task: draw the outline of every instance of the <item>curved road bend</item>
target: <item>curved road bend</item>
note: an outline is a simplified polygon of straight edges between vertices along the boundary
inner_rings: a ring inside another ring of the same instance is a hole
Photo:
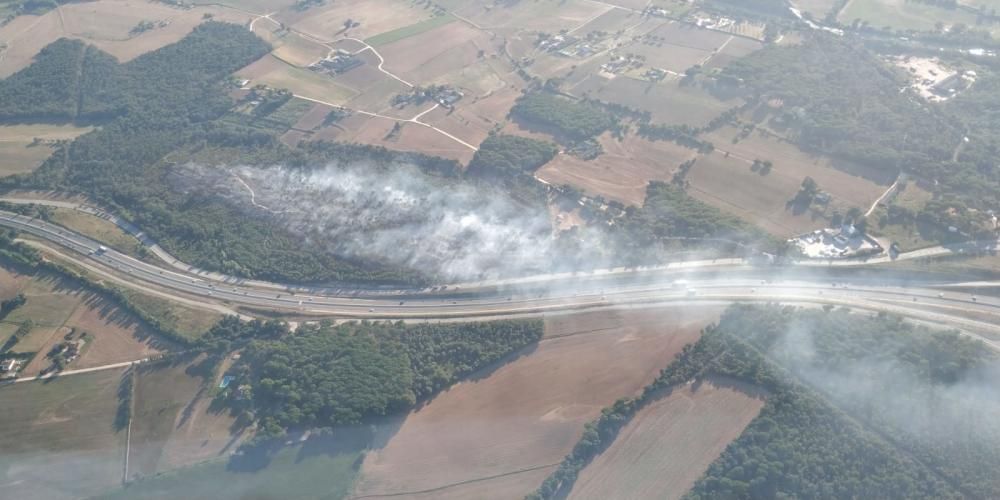
[[[769,279],[741,265],[739,260],[679,263],[655,268],[603,271],[578,275],[561,274],[466,285],[457,291],[452,286],[446,293],[423,290],[360,290],[294,287],[269,282],[265,288],[247,280],[219,281],[203,275],[196,275],[143,262],[111,249],[99,251],[101,244],[73,231],[40,220],[0,211],[0,225],[7,226],[79,253],[74,261],[115,272],[131,285],[153,287],[181,297],[251,308],[354,318],[415,320],[539,315],[552,312],[675,302],[709,301],[714,302],[756,301],[839,305],[895,313],[921,320],[960,328],[1000,350],[1000,332],[1000,298],[975,296],[953,289],[943,292],[934,287],[963,285],[959,283],[887,280],[871,282],[857,279],[831,278],[821,269],[784,269],[781,280]],[[996,287],[1000,283],[978,282],[975,287]],[[772,275],[779,270],[769,269],[763,272]],[[670,279],[684,276],[683,283]]]

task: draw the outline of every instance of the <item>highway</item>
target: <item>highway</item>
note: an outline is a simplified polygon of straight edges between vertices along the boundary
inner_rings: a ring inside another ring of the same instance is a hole
[[[129,285],[156,290],[185,301],[257,310],[275,310],[293,314],[368,319],[436,320],[528,316],[564,311],[619,307],[635,307],[666,303],[727,303],[743,301],[845,306],[899,314],[918,320],[958,328],[1000,350],[1000,301],[996,297],[972,295],[967,289],[998,287],[996,282],[961,283],[902,276],[898,273],[868,271],[843,273],[843,267],[802,266],[755,268],[738,259],[682,262],[656,267],[545,275],[435,287],[431,289],[363,289],[295,286],[236,278],[200,270],[170,257],[167,267],[144,262],[109,248],[103,251],[100,243],[80,234],[41,220],[0,210],[0,224],[72,251],[59,253],[81,266],[100,269]]]

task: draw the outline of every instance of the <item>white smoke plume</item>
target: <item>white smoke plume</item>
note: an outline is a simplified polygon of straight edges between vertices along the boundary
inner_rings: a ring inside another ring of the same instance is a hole
[[[551,270],[554,240],[552,226],[545,207],[527,207],[498,192],[458,181],[430,176],[409,165],[380,168],[364,164],[346,166],[330,165],[321,168],[259,167],[205,167],[189,164],[174,171],[187,188],[208,188],[246,210],[248,214],[276,219],[295,233],[327,248],[335,255],[362,260],[378,260],[449,280],[483,279]]]

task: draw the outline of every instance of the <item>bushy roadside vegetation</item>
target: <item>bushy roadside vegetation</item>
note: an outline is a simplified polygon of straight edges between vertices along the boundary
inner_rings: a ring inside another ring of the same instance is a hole
[[[238,319],[228,318],[206,336],[205,345],[226,350],[236,343],[245,345],[239,364],[230,372],[241,382],[224,396],[233,407],[248,411],[259,424],[258,443],[283,435],[286,430],[361,424],[371,418],[405,411],[469,374],[539,340],[542,334],[542,322],[537,320],[458,323],[425,323],[417,324],[389,323],[305,324],[292,334],[283,324],[271,322],[240,323]]]
[[[832,364],[866,357],[874,345],[874,355],[895,355],[940,384],[973,373],[975,367],[990,359],[981,346],[951,333],[932,334],[894,318],[853,316],[845,311],[809,311],[773,306],[730,306],[716,326],[707,328],[698,343],[687,346],[639,397],[622,399],[603,411],[601,417],[586,426],[582,438],[559,467],[530,498],[556,498],[568,492],[580,471],[612,443],[622,427],[645,405],[682,384],[712,375],[726,376],[761,387],[769,392],[763,411],[725,451],[687,495],[689,499],[716,498],[959,498],[969,495],[966,480],[976,481],[976,472],[958,477],[939,467],[956,456],[941,450],[927,467],[930,450],[914,459],[912,449],[898,442],[890,430],[878,425],[866,429],[871,420],[859,425],[854,407],[846,414],[797,381],[761,354],[787,335],[794,322],[806,322],[824,342],[818,358]],[[974,471],[996,471],[994,463],[980,466],[963,461],[954,468],[972,465]],[[979,489],[972,497],[992,497]]]
[[[531,123],[552,127],[568,139],[574,141],[589,139],[615,127],[617,122],[613,115],[591,103],[576,101],[549,92],[535,91],[522,96],[511,110],[511,115]]]

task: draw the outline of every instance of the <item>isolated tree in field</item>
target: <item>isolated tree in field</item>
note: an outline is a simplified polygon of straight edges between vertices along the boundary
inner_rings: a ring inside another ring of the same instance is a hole
[[[818,193],[819,189],[818,185],[815,180],[807,176],[803,181],[801,185],[802,191],[807,194],[811,197]]]

